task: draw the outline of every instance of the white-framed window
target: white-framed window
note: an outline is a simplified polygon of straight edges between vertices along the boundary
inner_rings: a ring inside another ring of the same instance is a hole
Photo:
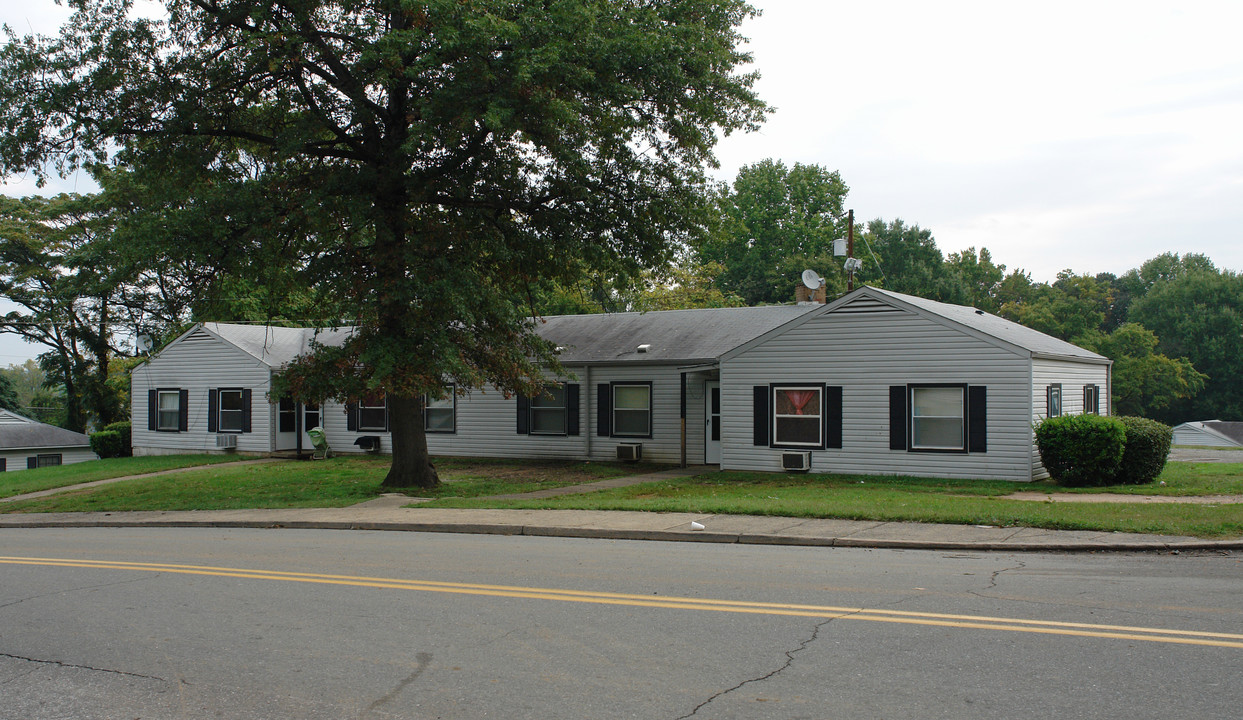
[[[651,408],[651,383],[636,384],[618,383],[612,386],[612,435],[626,437],[652,437]]]
[[[239,433],[243,431],[244,423],[244,415],[243,390],[239,389],[220,389],[217,394],[218,408],[218,420],[217,431],[224,433]]]
[[[425,398],[424,420],[425,432],[436,433],[455,433],[455,413],[456,403],[455,388],[452,384],[445,388],[445,396],[437,400],[429,396]]]
[[[530,434],[547,435],[567,435],[567,418],[566,387],[562,382],[545,388],[544,392],[530,399]]]
[[[914,450],[934,450],[961,451],[966,449],[966,423],[965,402],[966,388],[962,386],[910,386],[910,429],[911,435],[910,448]]]
[[[157,419],[156,430],[161,431],[178,432],[180,425],[181,407],[179,390],[159,390],[157,394]]]
[[[37,456],[36,467],[45,467],[60,466],[62,463],[62,454],[39,454]]]
[[[387,431],[387,407],[385,394],[360,400],[358,407],[358,431]]]
[[[1084,386],[1084,396],[1083,413],[1100,414],[1100,391],[1099,386],[1093,384]]]
[[[1047,413],[1046,417],[1050,418],[1059,417],[1063,414],[1062,395],[1062,388],[1061,384],[1050,384],[1047,389]]]
[[[773,446],[823,447],[823,386],[774,386],[773,391]]]

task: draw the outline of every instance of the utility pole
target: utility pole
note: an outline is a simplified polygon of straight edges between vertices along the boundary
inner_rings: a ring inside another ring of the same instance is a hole
[[[853,291],[855,267],[853,261],[853,254],[854,232],[853,234],[854,216],[853,209],[849,209],[847,217],[848,226],[847,231],[847,245],[848,287],[848,293]]]

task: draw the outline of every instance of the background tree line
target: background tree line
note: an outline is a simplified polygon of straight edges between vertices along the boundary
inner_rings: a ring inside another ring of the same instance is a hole
[[[123,418],[128,407],[128,371],[136,362],[135,336],[148,335],[158,347],[198,320],[308,324],[346,321],[323,287],[307,286],[305,271],[267,263],[269,245],[291,242],[265,229],[260,209],[248,215],[231,206],[227,221],[218,220],[226,199],[206,191],[194,204],[173,204],[123,169],[95,169],[103,191],[96,195],[0,200],[0,292],[21,307],[0,318],[0,331],[18,334],[47,348],[38,361],[0,371],[0,407],[21,408],[45,421],[78,430]],[[1235,380],[1243,369],[1243,279],[1201,255],[1166,253],[1120,275],[1061,272],[1053,283],[1033,283],[1028,272],[996,263],[986,247],[942,254],[930,230],[899,220],[857,221],[855,254],[865,262],[855,281],[935,300],[975,306],[1113,358],[1114,410],[1175,423],[1191,419],[1243,419],[1243,385]],[[541,280],[531,284],[527,306],[536,315],[734,306],[791,302],[803,268],[814,268],[824,277],[831,297],[846,292],[846,277],[832,241],[845,235],[847,186],[837,172],[818,166],[765,161],[741,168],[734,182],[705,188],[711,215],[702,232],[679,243],[667,262],[628,272],[581,266],[575,282]],[[206,226],[218,237],[211,244],[194,241]]]

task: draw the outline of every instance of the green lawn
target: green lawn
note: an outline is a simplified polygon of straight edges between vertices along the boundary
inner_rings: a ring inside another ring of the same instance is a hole
[[[539,500],[495,500],[486,496],[525,492],[660,469],[653,466],[557,461],[548,462],[438,458],[435,462],[444,482],[436,491],[410,493],[434,498],[427,507],[537,508],[664,511],[967,524],[1190,535],[1211,538],[1243,537],[1243,504],[1218,505],[1016,501],[1003,497],[1013,491],[1031,490],[1053,493],[1094,491],[1064,489],[1052,484],[891,477],[714,472],[695,477],[646,483],[618,489]],[[323,461],[289,461],[248,466],[230,465],[206,467],[186,473],[121,482],[30,501],[0,504],[0,512],[51,512],[319,507],[342,507],[376,497],[390,461],[387,457],[355,456]],[[1148,485],[1104,488],[1094,492],[1181,495],[1243,494],[1243,464],[1171,463],[1158,481]]]
[[[1223,538],[1243,536],[1243,504],[1220,505],[1038,502],[1003,499],[1013,491],[1068,492],[1052,483],[1017,484],[1004,482],[834,475],[790,475],[726,472],[645,484],[581,495],[570,495],[540,500],[438,499],[430,507],[627,510],[721,514],[743,514],[887,521],[904,521],[1151,533]],[[1177,495],[1233,494],[1238,491],[1243,464],[1192,464],[1174,463],[1151,485],[1101,489],[1109,491]]]
[[[342,507],[374,498],[382,492],[380,485],[389,468],[390,458],[379,456],[352,456],[323,461],[294,460],[254,465],[209,467],[175,475],[138,479],[85,489],[67,491],[43,498],[0,505],[0,512],[76,512],[154,510],[205,510],[255,508]],[[517,493],[574,484],[650,470],[651,466],[566,461],[526,462],[442,458],[435,461],[444,483],[435,491],[410,491],[410,495],[425,497],[467,497]],[[91,480],[128,474],[115,472]],[[184,465],[201,456],[185,457]],[[61,482],[49,487],[64,486],[73,482]],[[118,462],[110,459],[99,464]]]
[[[215,463],[232,462],[245,458],[220,454],[179,455],[118,458],[4,473],[0,475],[0,498],[105,479]]]

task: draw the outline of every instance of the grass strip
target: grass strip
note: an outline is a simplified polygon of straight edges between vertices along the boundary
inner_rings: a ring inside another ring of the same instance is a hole
[[[117,458],[11,472],[0,474],[0,498],[101,480],[211,464],[234,462],[249,458],[219,454],[197,454],[193,455],[171,455]]]

